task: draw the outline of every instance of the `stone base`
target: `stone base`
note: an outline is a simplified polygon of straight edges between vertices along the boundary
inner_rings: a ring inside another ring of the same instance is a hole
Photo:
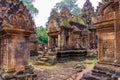
[[[37,73],[36,75],[33,71],[33,68],[31,66],[27,67],[29,66],[25,67],[25,69],[18,72],[14,71],[10,71],[6,72],[3,70],[2,72],[2,69],[0,75],[1,79],[0,80],[2,79],[3,80],[37,80]]]
[[[107,64],[105,64],[99,63],[95,65],[94,69],[90,72],[87,73],[83,75],[82,79],[79,80],[119,80],[120,78],[120,66],[113,65],[109,64],[111,65]]]
[[[70,59],[73,60],[81,60],[85,59],[85,58],[87,55],[87,50],[67,50],[65,51],[58,51],[57,54],[57,60],[60,61],[69,61]]]

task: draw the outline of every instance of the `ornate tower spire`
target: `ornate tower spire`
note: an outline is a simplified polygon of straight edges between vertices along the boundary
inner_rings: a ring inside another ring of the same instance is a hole
[[[52,10],[50,14],[50,18],[48,19],[55,19],[59,17],[59,15],[57,11],[53,9]]]
[[[91,22],[91,18],[94,13],[94,7],[93,7],[91,2],[89,1],[91,0],[86,0],[86,2],[85,2],[83,7],[82,10],[81,15],[80,16],[85,20],[86,24],[90,24]]]

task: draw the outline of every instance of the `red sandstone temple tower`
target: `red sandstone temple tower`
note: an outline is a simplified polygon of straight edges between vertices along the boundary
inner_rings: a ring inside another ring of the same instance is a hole
[[[97,34],[96,29],[92,24],[92,16],[95,16],[94,7],[93,7],[91,2],[89,1],[91,0],[86,0],[86,2],[85,2],[81,11],[80,17],[84,20],[85,24],[87,27],[87,29],[89,33],[88,38],[88,42],[87,43],[89,44],[87,45],[89,49],[97,49]]]
[[[15,77],[20,73],[18,72],[23,72],[25,74],[29,73],[29,70],[32,74],[31,70],[32,71],[28,65],[29,65],[30,53],[29,45],[30,41],[29,40],[33,30],[35,29],[34,23],[31,16],[26,8],[21,1],[17,0],[0,0],[0,69],[2,72],[2,74],[0,74],[1,75],[5,78],[6,77],[10,77],[10,78],[14,76]],[[23,78],[22,80],[24,80]],[[28,71],[25,71],[26,70]]]
[[[85,74],[81,80],[119,80],[120,78],[120,39],[119,41],[120,37],[120,0],[102,0],[102,3],[99,3],[99,5],[97,9],[96,16],[96,18],[94,15],[94,20],[93,25],[97,28],[98,34],[98,39],[99,37],[98,44],[98,61],[93,70],[92,71],[92,72]]]

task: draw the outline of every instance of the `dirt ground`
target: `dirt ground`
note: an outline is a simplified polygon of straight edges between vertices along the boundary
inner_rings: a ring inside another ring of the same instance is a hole
[[[93,60],[89,59],[87,59],[83,61],[70,61],[62,63],[57,63],[56,65],[52,66],[42,66],[44,65],[40,66],[42,65],[36,66],[34,66],[35,70],[35,71],[38,75],[38,80],[79,80],[82,76],[83,74],[91,70],[96,62],[96,59],[91,59]]]

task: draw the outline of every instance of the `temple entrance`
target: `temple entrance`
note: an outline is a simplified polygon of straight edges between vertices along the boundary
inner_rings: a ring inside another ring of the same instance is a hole
[[[66,45],[69,45],[69,36],[67,36],[66,39]]]
[[[51,46],[50,45],[51,49],[56,49],[54,48],[58,47],[58,36],[56,35],[52,36],[51,37],[51,44],[50,42]]]
[[[56,37],[58,36],[54,37],[54,46],[57,47],[58,45],[58,37]]]

